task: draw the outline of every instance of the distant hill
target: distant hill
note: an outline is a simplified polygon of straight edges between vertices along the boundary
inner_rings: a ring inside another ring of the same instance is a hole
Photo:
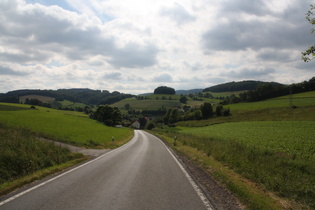
[[[249,81],[232,82],[221,84],[210,87],[204,89],[203,92],[226,92],[235,91],[250,90],[254,90],[260,85],[267,84],[271,84],[276,86],[280,86],[284,85],[279,83],[273,82],[267,82],[257,81],[247,80]]]
[[[186,95],[198,93],[203,91],[203,89],[193,89],[189,90],[177,90],[176,93],[178,95],[182,95],[180,94]]]
[[[115,91],[111,93],[106,90],[100,91],[102,90],[95,90],[84,88],[74,88],[72,89],[65,89],[51,90],[29,89],[11,91],[5,94],[0,94],[0,102],[8,102],[19,103],[19,99],[24,96],[35,95],[39,97],[40,96],[55,98],[56,101],[60,101],[67,100],[72,102],[88,104],[88,105],[111,104],[126,98],[134,97],[130,94],[123,94],[119,92]]]

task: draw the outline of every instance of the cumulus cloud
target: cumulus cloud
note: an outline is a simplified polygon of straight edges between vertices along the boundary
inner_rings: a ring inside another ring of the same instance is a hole
[[[173,81],[173,78],[170,74],[166,73],[161,73],[159,74],[154,76],[152,80],[154,82],[165,83],[169,83]]]
[[[171,8],[162,8],[160,11],[160,15],[163,16],[169,17],[169,18],[177,23],[177,25],[181,25],[186,23],[191,22],[196,20],[196,17],[195,17],[188,12],[184,7],[177,3]]]
[[[154,65],[158,51],[154,44],[147,43],[144,45],[141,43],[131,42],[122,47],[117,45],[115,37],[108,33],[106,26],[100,23],[98,19],[92,19],[83,14],[67,11],[57,6],[46,7],[39,4],[31,5],[27,5],[21,1],[5,1],[1,3],[0,11],[1,15],[0,31],[2,35],[1,43],[5,40],[8,47],[5,51],[0,53],[1,58],[9,61],[24,62],[45,62],[52,56],[64,55],[68,60],[79,60],[86,59],[92,56],[100,55],[106,57],[110,63],[117,67],[138,67]],[[9,52],[10,48],[18,52]]]
[[[313,63],[304,64],[300,58],[302,52],[314,43],[314,35],[310,33],[312,26],[304,18],[311,2],[298,0],[256,0],[188,0],[184,1],[168,0],[135,0],[131,1],[119,0],[78,0],[74,1],[68,0],[45,1],[39,0],[0,0],[0,71],[1,77],[0,92],[23,88],[52,88],[85,87],[113,91],[130,90],[131,93],[152,92],[156,86],[164,83],[175,88],[200,88],[234,80],[257,79],[273,80],[277,82],[298,82],[312,78]]]
[[[247,2],[238,0],[230,4],[230,2],[223,5],[222,13],[219,13],[225,17],[236,16],[238,13],[238,18],[219,18],[217,25],[204,33],[202,37],[202,44],[206,52],[217,50],[228,51],[248,50],[246,49],[258,50],[264,48],[287,49],[292,49],[303,46],[307,40],[311,43],[312,37],[308,32],[308,27],[302,16],[293,22],[288,20],[288,13],[293,14],[297,13],[301,14],[302,5],[308,4],[300,0],[280,14],[276,14],[271,17],[272,12],[267,7],[264,1]]]
[[[28,75],[28,73],[14,70],[10,68],[6,67],[0,65],[0,75],[4,75],[19,76],[24,76]]]

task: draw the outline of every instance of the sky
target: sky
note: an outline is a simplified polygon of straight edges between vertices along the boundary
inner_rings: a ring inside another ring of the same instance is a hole
[[[21,89],[42,89],[87,88],[99,90],[117,91],[124,93],[138,94],[152,92],[158,86],[168,86],[178,90],[205,88],[222,83],[247,80],[272,81],[286,84],[297,83],[314,78],[315,60],[304,64],[300,54],[315,43],[315,34],[311,34],[312,25],[304,18],[314,0],[180,0],[19,0],[0,0],[0,93]]]

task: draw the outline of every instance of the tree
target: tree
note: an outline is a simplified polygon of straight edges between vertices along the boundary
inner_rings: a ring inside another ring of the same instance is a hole
[[[178,109],[176,108],[172,109],[172,110],[169,117],[169,124],[173,124],[177,122],[178,121],[179,113]]]
[[[170,87],[165,86],[161,86],[159,87],[154,90],[154,94],[164,94],[175,95],[175,89],[174,89]]]
[[[140,117],[138,120],[140,124],[140,128],[142,128],[143,129],[146,125],[147,121],[145,117]]]
[[[169,124],[169,120],[172,109],[168,109],[168,110],[164,117],[164,122],[165,124]]]
[[[209,103],[205,102],[201,107],[200,110],[201,108],[202,115],[204,119],[206,119],[210,118],[213,114],[213,109],[211,103]]]
[[[303,62],[308,62],[312,60],[315,56],[315,45],[313,45],[304,52],[302,52],[302,59],[305,61]],[[310,10],[307,12],[306,17],[307,21],[311,23],[313,25],[315,25],[315,17],[314,17],[315,15],[313,11],[314,9],[315,11],[315,5],[310,5]],[[313,28],[311,31],[312,34],[315,33],[315,29]]]
[[[203,116],[201,110],[196,110],[194,113],[194,120],[202,120]]]
[[[131,108],[130,104],[126,103],[128,104],[124,104],[126,105],[124,106],[126,110],[129,110]]]
[[[120,111],[117,107],[112,107],[105,105],[103,106],[99,106],[95,112],[93,116],[93,118],[97,120],[102,122],[108,126],[113,126],[121,123],[122,117]]]
[[[154,123],[150,121],[148,124],[147,122],[146,129],[151,130],[154,128],[155,128],[155,127]]]
[[[221,116],[222,114],[223,106],[220,105],[216,107],[216,116]]]
[[[181,103],[186,104],[186,103],[188,99],[186,96],[181,96],[179,100],[180,102]]]

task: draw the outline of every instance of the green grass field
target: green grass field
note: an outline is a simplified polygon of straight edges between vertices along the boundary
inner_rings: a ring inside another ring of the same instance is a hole
[[[35,99],[39,100],[44,103],[50,103],[56,99],[52,97],[43,96],[39,95],[24,95],[26,96],[22,96],[19,98],[20,102],[23,102],[24,103],[26,99]]]
[[[73,107],[73,108],[75,107],[79,107],[83,108],[88,105],[85,105],[87,104],[73,102],[66,100],[62,100],[64,101],[55,101],[59,103],[64,107],[70,107],[68,108]]]
[[[282,96],[284,97],[280,97],[267,100],[263,101],[247,103],[242,103],[227,105],[224,107],[230,108],[232,112],[233,111],[243,111],[258,110],[270,108],[276,108],[289,107],[290,105],[290,96]],[[292,95],[293,100],[292,101],[293,105],[298,106],[296,107],[314,106],[315,104],[315,91],[311,91],[309,92],[301,93]]]
[[[315,129],[315,91],[298,94],[293,94],[293,104],[297,108],[289,109],[290,95],[259,102],[234,104],[225,106],[231,110],[231,116],[225,117],[215,117],[208,120],[179,122],[176,128],[155,129],[155,132],[172,142],[173,136],[177,136],[177,143],[174,149],[178,150],[195,160],[205,168],[210,169],[210,173],[214,176],[224,177],[225,184],[244,201],[249,209],[264,209],[268,205],[264,196],[271,197],[275,205],[267,209],[281,208],[302,209],[315,209]],[[220,168],[226,167],[254,183],[247,185],[247,189],[253,190],[244,190],[240,183],[244,183],[248,181],[236,181],[236,174],[232,177]],[[215,161],[222,165],[214,170]],[[251,195],[253,191],[260,192],[256,195]],[[270,191],[274,196],[268,195]]]
[[[120,145],[131,139],[133,132],[127,128],[118,128],[108,127],[96,121],[89,118],[84,113],[69,111],[63,111],[41,107],[36,107],[36,109],[29,109],[30,105],[12,104],[0,103],[0,121],[13,126],[30,128],[30,129],[41,133],[44,137],[77,145],[82,146],[105,148],[115,147]],[[112,136],[115,136],[115,144],[112,144]],[[9,109],[15,109],[15,111],[6,111]]]
[[[180,104],[179,100],[152,100],[154,99],[146,100],[138,100],[134,98],[128,98],[113,104],[111,105],[122,109],[124,109],[125,104],[129,104],[131,109],[140,110],[156,110],[162,108],[163,106],[166,108],[172,108],[176,106],[180,106]]]

